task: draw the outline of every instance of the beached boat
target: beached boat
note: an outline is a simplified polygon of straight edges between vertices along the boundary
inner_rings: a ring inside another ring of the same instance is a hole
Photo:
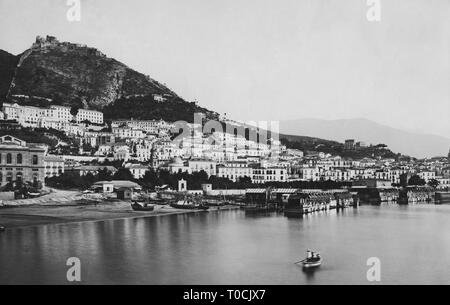
[[[41,193],[35,192],[28,192],[28,196],[31,198],[35,198],[41,196]]]
[[[296,263],[297,264],[302,264],[303,268],[306,269],[313,269],[318,267],[321,266],[322,262],[322,259],[320,253],[308,250],[307,253],[307,258],[303,260]]]
[[[203,204],[206,206],[213,207],[220,207],[228,204],[228,203],[223,201],[212,199],[208,199],[210,200],[205,200]]]
[[[150,205],[145,204],[147,203],[141,204],[135,201],[131,205],[131,206],[134,211],[152,211],[154,210],[154,206]]]
[[[184,200],[179,200],[170,204],[171,207],[178,209],[182,209],[199,210],[207,210],[210,208],[209,207],[201,203],[194,202],[193,200],[187,199],[182,199]]]

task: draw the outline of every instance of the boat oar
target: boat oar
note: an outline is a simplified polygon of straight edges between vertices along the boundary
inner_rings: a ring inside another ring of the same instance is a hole
[[[306,259],[293,263],[296,264],[302,263],[306,261]]]

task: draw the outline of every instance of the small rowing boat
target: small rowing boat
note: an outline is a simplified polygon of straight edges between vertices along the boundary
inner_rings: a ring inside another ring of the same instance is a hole
[[[298,264],[302,264],[304,269],[312,269],[321,266],[322,262],[322,261],[320,253],[308,250],[307,253],[307,258],[301,261],[295,263]]]

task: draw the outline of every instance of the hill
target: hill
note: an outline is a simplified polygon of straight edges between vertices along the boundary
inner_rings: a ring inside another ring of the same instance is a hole
[[[123,112],[124,108],[134,117],[149,119],[157,118],[168,119],[176,118],[178,113],[183,113],[184,117],[193,119],[194,111],[203,112],[210,118],[217,117],[216,113],[187,102],[170,89],[150,77],[131,69],[124,64],[112,58],[108,57],[97,49],[83,45],[66,42],[60,42],[54,37],[48,36],[44,38],[38,37],[31,47],[20,55],[18,59],[9,53],[0,56],[0,64],[5,65],[7,69],[1,74],[0,85],[3,93],[10,91],[5,98],[24,104],[40,106],[57,105],[104,111],[106,109],[106,118],[122,118],[127,114]],[[159,107],[165,111],[154,111],[155,106]],[[166,100],[170,102],[165,105]]]
[[[4,99],[7,96],[10,85],[14,75],[15,69],[20,58],[2,50],[0,50],[0,100]]]
[[[386,144],[393,151],[419,158],[447,155],[450,147],[450,139],[434,135],[430,135],[417,133],[394,128],[365,119],[324,120],[318,119],[300,119],[280,122],[280,132],[287,134],[292,134],[307,135],[313,137],[324,138],[336,141],[342,142],[346,139],[353,139],[375,145],[380,144]]]

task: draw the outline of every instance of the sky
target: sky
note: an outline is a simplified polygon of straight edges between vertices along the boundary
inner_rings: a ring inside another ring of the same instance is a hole
[[[0,0],[0,48],[16,55],[30,47],[36,36],[54,35],[60,40],[87,44],[141,72],[163,83],[187,100],[197,100],[201,105],[238,120],[286,120],[302,118],[338,119],[353,118],[364,118],[395,127],[450,137],[450,69],[449,65],[450,23],[450,0],[381,0],[380,22],[369,22],[366,16],[370,8],[365,0],[85,0],[81,0],[81,21],[69,22],[66,16],[69,7],[66,0]]]

